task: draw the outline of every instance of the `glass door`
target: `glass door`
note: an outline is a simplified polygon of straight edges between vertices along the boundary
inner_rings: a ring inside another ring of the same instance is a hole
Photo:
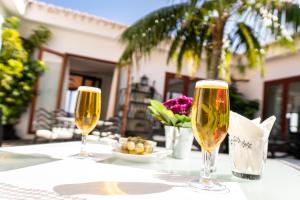
[[[103,79],[91,77],[73,73],[71,73],[69,77],[68,87],[64,104],[65,111],[72,115],[74,114],[75,107],[77,94],[77,90],[79,86],[88,86],[101,88],[102,80]]]
[[[270,85],[265,88],[267,88],[266,93],[266,101],[265,105],[266,109],[264,114],[265,118],[266,118],[273,115],[276,117],[276,123],[275,123],[271,133],[271,136],[276,137],[281,137],[282,124],[281,121],[282,106],[283,98],[283,84],[277,84],[273,85]]]
[[[36,109],[40,108],[44,108],[47,110],[52,111],[59,108],[60,103],[59,100],[61,93],[61,73],[63,73],[63,63],[64,57],[60,55],[54,54],[50,52],[44,51],[42,59],[45,63],[47,67],[47,69],[45,73],[40,77],[37,91],[38,93],[36,101]]]
[[[44,108],[48,111],[53,111],[57,109],[61,108],[61,102],[64,82],[66,70],[66,55],[61,53],[48,49],[41,48],[39,54],[39,58],[47,65],[47,69],[43,75],[39,79],[36,88],[36,95],[37,96],[33,97],[29,128],[29,132],[34,132],[34,128],[33,123],[35,119],[35,115],[36,111],[40,108]]]

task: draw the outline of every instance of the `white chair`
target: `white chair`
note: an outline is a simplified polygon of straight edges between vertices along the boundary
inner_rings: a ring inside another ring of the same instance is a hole
[[[32,143],[36,143],[38,139],[43,139],[48,141],[49,142],[55,140],[69,140],[73,138],[74,129],[74,125],[67,124],[65,123],[61,123],[61,120],[57,120],[61,117],[67,116],[66,115],[65,111],[61,110],[62,109],[58,110],[51,112],[50,112],[42,108],[39,108],[36,113],[36,116],[34,124],[36,131],[36,135]]]
[[[63,128],[53,128],[52,131],[48,130],[42,129],[36,131],[36,135],[38,138],[42,138],[48,140],[48,141],[57,140],[68,140],[73,138],[73,129]]]

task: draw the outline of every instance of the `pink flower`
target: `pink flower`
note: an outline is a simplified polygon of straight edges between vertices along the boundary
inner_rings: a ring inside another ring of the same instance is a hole
[[[193,98],[184,96],[181,96],[181,97],[168,100],[162,104],[166,107],[170,110],[171,110],[176,114],[189,115],[190,111],[190,109],[192,105]]]

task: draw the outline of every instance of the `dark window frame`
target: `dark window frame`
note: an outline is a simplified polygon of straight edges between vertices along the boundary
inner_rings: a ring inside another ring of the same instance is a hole
[[[263,119],[265,119],[270,116],[267,116],[267,105],[268,101],[267,97],[268,87],[276,85],[281,85],[283,86],[282,99],[281,116],[281,137],[282,139],[286,139],[288,134],[287,129],[287,123],[286,116],[285,116],[287,111],[288,95],[289,85],[294,82],[300,81],[300,76],[295,76],[286,78],[280,79],[278,79],[267,81],[264,82],[263,101]]]
[[[163,98],[165,102],[167,95],[167,93],[169,89],[169,83],[171,79],[175,79],[182,80],[183,82],[183,89],[182,94],[186,96],[188,95],[189,83],[192,81],[204,80],[202,78],[196,77],[192,77],[185,75],[181,75],[180,77],[176,77],[176,75],[175,73],[167,72],[165,74],[164,92]]]
[[[78,73],[74,72],[70,72],[70,76],[78,76],[82,77],[82,81],[81,85],[87,80],[91,80],[93,83],[93,87],[94,85],[94,83],[97,82],[98,80],[99,84],[99,88],[101,88],[102,84],[102,79],[100,78],[91,76],[85,75]],[[70,88],[67,89],[71,90]]]

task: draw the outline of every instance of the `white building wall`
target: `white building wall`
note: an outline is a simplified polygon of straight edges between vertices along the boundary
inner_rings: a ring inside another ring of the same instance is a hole
[[[45,24],[38,23],[27,19],[23,19],[21,24],[20,31],[23,37],[27,37],[32,32],[30,31],[40,25],[45,25],[52,33],[52,39],[47,43],[46,47],[64,53],[78,54],[79,55],[116,62],[117,62],[123,50],[123,48],[118,39],[114,39],[92,33],[81,32],[72,30],[68,28]],[[149,83],[156,82],[156,88],[159,94],[163,95],[164,90],[165,74],[167,72],[176,73],[176,68],[173,62],[168,67],[166,63],[167,52],[162,50],[158,50],[153,52],[150,58],[146,58],[141,60],[138,67],[134,66],[132,73],[133,81],[139,81],[141,76],[146,75],[149,77]],[[18,127],[18,131],[21,137],[32,137],[27,134],[29,119],[29,114],[28,112],[23,115]],[[125,68],[121,71],[120,84],[120,88],[126,87],[127,73]],[[205,78],[205,68],[204,65],[195,76]],[[189,72],[187,68],[183,68],[183,75],[189,75]],[[68,80],[66,76],[64,80]]]
[[[2,25],[4,21],[4,18],[8,16],[8,12],[4,6],[1,2],[1,0],[0,1],[0,49],[1,51],[2,41]]]
[[[46,25],[52,33],[52,39],[45,46],[51,49],[64,53],[78,54],[79,55],[101,59],[110,61],[117,62],[118,58],[122,51],[121,47],[117,40],[114,40],[95,35],[95,34],[79,32],[64,28],[54,26],[50,25]],[[20,137],[28,139],[33,137],[27,133],[29,122],[29,118],[30,108],[29,110],[21,116],[20,122],[17,127],[17,132]],[[22,37],[28,37],[33,29],[42,24],[27,20],[22,20],[20,30]],[[102,90],[105,91],[110,90],[111,77],[101,77],[104,82],[108,80],[109,84],[103,86]],[[64,104],[64,99],[65,91],[62,97],[62,104]],[[65,75],[65,80],[68,80],[68,72]],[[104,96],[102,99],[107,101],[108,96]],[[106,113],[103,113],[103,116],[106,116]],[[66,84],[64,84],[64,88],[66,88]],[[59,76],[59,74],[56,75]]]
[[[273,80],[286,78],[296,76],[300,76],[300,53],[296,53],[285,57],[280,57],[267,60],[266,65],[266,72],[264,77],[261,76],[258,70],[254,70],[247,72],[246,78],[249,78],[249,82],[242,82],[238,83],[238,88],[244,95],[250,99],[257,99],[260,104],[260,110],[259,114],[262,115],[263,98],[263,94],[264,82]]]
[[[25,37],[29,35],[32,29],[40,25],[44,25],[49,28],[53,35],[52,39],[46,46],[51,49],[64,53],[69,53],[111,61],[116,63],[123,51],[123,47],[119,42],[119,36],[126,27],[122,25],[115,24],[108,21],[102,21],[90,16],[85,17],[79,13],[69,12],[65,10],[61,11],[54,8],[38,4],[32,4],[26,9],[20,29],[21,34]],[[296,55],[267,61],[266,75],[262,78],[258,71],[251,71],[246,74],[250,81],[239,83],[238,86],[241,92],[251,99],[258,99],[261,106],[263,98],[263,83],[267,80],[271,80],[293,76],[300,75],[300,68],[298,67],[300,58],[300,54]],[[133,82],[139,81],[141,76],[145,75],[149,77],[149,83],[156,82],[155,88],[162,96],[164,91],[165,73],[168,72],[176,73],[175,63],[171,63],[168,67],[166,63],[167,52],[160,49],[152,53],[151,57],[140,61],[138,67],[134,66],[132,72]],[[29,111],[22,116],[18,129],[20,136],[24,138],[32,137],[27,134],[29,119]],[[120,88],[126,87],[127,74],[126,67],[120,71]],[[205,78],[206,74],[204,64],[197,73],[195,77]],[[187,68],[183,67],[182,75],[188,75],[190,74]]]
[[[139,82],[141,77],[145,74],[149,79],[149,84],[152,84],[153,81],[155,81],[155,89],[156,87],[158,93],[162,95],[164,94],[165,76],[166,72],[175,73],[176,73],[176,66],[174,62],[171,62],[168,66],[166,62],[167,58],[167,51],[159,50],[157,50],[152,53],[150,58],[145,58],[140,60],[139,64],[133,68],[132,74],[133,78],[133,82]],[[205,78],[206,74],[205,66],[202,66],[198,71],[195,76],[201,78]],[[190,76],[191,74],[188,68],[183,65],[182,74],[183,75],[185,75]],[[125,87],[125,83],[123,82],[121,86]],[[126,81],[126,79],[123,79],[123,81]]]
[[[6,13],[3,7],[0,5],[0,49],[1,51],[2,43],[2,25],[4,21],[4,19],[6,15]]]
[[[0,4],[5,5],[7,11],[12,14],[17,16],[22,15],[23,15],[26,7],[26,3],[25,0],[0,0]]]
[[[7,16],[7,12],[2,4],[0,4],[0,18],[2,18],[6,16]]]
[[[118,38],[122,32],[127,26],[119,23],[113,22],[109,20],[105,19],[85,13],[57,6],[50,5],[39,1],[28,3],[26,11],[24,18],[42,23],[45,23],[49,25],[54,25],[66,28],[71,29],[76,32],[76,31],[86,33],[90,33],[103,36],[109,38]]]
[[[52,33],[52,39],[48,42],[46,46],[51,49],[58,51],[62,53],[69,53],[106,60],[114,62],[117,62],[118,58],[122,51],[122,48],[116,39],[111,39],[100,36],[102,35],[97,35],[89,33],[75,31],[67,28],[51,25],[39,23],[32,21],[27,20],[23,20],[20,27],[20,31],[25,38],[30,34],[32,29],[36,28],[37,26],[42,25],[46,26]]]

